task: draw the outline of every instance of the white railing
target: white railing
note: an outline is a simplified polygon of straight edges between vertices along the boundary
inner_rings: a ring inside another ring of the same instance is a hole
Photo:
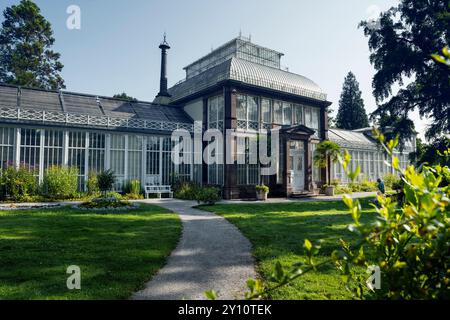
[[[0,109],[0,119],[14,120],[21,121],[19,120],[33,121],[42,123],[72,125],[95,127],[118,128],[126,128],[146,130],[171,131],[178,129],[184,129],[192,133],[194,128],[193,124],[150,120],[146,119],[124,118],[120,118],[104,116],[71,113],[52,111],[38,110],[18,108],[10,108],[4,107]]]

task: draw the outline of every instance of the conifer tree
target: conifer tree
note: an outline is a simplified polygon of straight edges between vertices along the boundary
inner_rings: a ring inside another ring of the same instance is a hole
[[[339,103],[339,107],[335,122],[337,128],[343,129],[352,130],[368,127],[369,125],[368,117],[366,113],[363,100],[361,96],[361,92],[359,88],[359,84],[356,79],[355,75],[351,72],[349,72],[345,79]]]

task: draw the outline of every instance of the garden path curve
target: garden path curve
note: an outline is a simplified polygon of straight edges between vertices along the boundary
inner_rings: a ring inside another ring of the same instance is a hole
[[[246,280],[256,277],[250,242],[241,234],[237,228],[222,217],[211,213],[192,208],[195,202],[172,199],[152,199],[145,202],[164,207],[179,214],[183,225],[183,232],[179,244],[169,257],[165,266],[146,284],[144,289],[134,294],[132,298],[136,300],[176,300],[187,299],[198,300],[205,299],[204,292],[208,290],[216,290],[219,299],[242,299],[246,289]]]

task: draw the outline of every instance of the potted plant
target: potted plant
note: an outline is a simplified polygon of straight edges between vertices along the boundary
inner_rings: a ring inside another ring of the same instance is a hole
[[[339,145],[329,140],[325,140],[317,145],[316,151],[314,157],[314,163],[317,167],[322,168],[327,168],[327,179],[326,184],[322,187],[324,187],[325,195],[330,196],[334,196],[335,186],[331,182],[331,165],[337,162],[341,151]]]
[[[266,201],[268,197],[269,189],[269,187],[263,184],[261,185],[257,185],[256,188],[257,200],[264,201]]]

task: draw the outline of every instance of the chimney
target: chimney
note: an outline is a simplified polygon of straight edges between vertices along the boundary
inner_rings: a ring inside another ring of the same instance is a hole
[[[168,92],[167,70],[167,50],[171,48],[170,47],[168,43],[166,41],[166,36],[164,33],[164,39],[160,46],[159,47],[161,50],[161,65],[160,86],[160,90],[156,98],[161,97],[170,97],[170,95]]]

